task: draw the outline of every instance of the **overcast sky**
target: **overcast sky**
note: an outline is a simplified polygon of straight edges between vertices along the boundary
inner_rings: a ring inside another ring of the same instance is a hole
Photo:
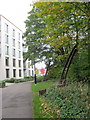
[[[28,14],[27,14],[31,9],[30,3],[31,4],[33,0],[0,0],[0,14],[7,18],[8,19],[21,29],[24,33],[25,29],[25,25],[24,22],[27,18]]]

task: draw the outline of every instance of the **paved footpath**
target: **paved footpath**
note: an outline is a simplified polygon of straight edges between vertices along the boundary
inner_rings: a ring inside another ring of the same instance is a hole
[[[1,120],[2,116],[2,88],[0,88],[0,120]]]
[[[2,118],[33,118],[32,113],[32,95],[31,86],[31,82],[26,82],[22,83],[18,83],[13,85],[11,85],[8,87],[2,89]]]

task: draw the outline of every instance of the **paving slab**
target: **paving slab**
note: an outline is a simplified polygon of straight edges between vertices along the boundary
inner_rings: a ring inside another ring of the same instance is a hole
[[[31,82],[23,82],[25,83],[20,83],[14,84],[2,89],[2,118],[33,118],[33,114],[31,113],[33,113],[32,102],[32,93],[31,86]]]

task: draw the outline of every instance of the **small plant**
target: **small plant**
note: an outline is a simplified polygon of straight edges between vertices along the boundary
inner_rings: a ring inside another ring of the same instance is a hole
[[[67,86],[58,88],[56,87],[51,87],[48,91],[48,96],[47,94],[46,99],[48,99],[54,104],[59,107],[60,107],[60,112],[61,110],[60,117],[63,118],[87,118],[88,110],[89,110],[88,105],[88,96],[87,98],[88,90],[88,85],[86,84],[77,83],[73,83]]]
[[[4,81],[0,81],[0,88],[4,88],[5,86],[5,81],[3,80]]]

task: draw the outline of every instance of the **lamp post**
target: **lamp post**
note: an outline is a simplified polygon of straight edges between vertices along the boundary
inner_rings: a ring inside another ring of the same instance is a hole
[[[34,76],[34,80],[35,86],[37,84],[36,75],[36,71],[35,64],[35,60],[34,63],[34,71],[35,71]]]

